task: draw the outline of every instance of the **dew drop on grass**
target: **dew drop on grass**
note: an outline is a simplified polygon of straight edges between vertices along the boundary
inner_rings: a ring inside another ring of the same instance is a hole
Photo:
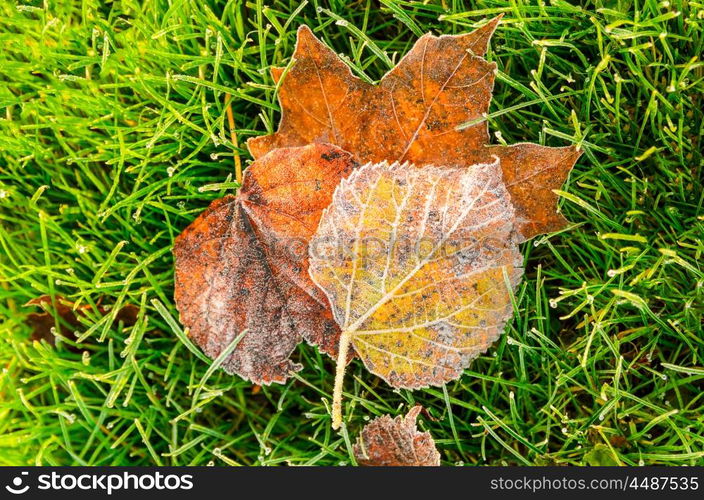
[[[166,170],[169,177],[173,177],[173,175],[175,171],[175,167],[171,166],[166,169]]]
[[[549,306],[554,309],[555,308],[557,308],[557,301],[556,301],[552,299],[549,302]]]

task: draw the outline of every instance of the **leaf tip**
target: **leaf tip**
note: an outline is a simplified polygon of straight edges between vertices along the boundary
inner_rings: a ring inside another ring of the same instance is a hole
[[[465,35],[470,42],[473,52],[477,55],[482,56],[486,54],[492,37],[505,14],[502,13],[491,19],[484,25]]]
[[[314,36],[312,29],[307,25],[305,24],[301,24],[297,30],[297,37],[300,38],[306,36],[311,36],[315,38],[315,34]]]
[[[297,39],[295,52],[297,55],[302,48],[309,48],[312,46],[317,46],[318,48],[322,48],[330,50],[314,33],[312,29],[308,25],[303,24],[298,28],[297,33]]]
[[[251,137],[246,140],[246,144],[247,148],[252,156],[255,160],[262,156],[266,150],[262,146],[263,138],[268,136],[260,136],[256,137]]]
[[[279,84],[278,83],[286,68],[284,67],[278,67],[272,66],[270,69],[270,74],[275,84]]]

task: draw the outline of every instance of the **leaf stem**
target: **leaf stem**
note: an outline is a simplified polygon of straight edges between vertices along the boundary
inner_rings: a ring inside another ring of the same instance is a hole
[[[350,332],[343,331],[340,337],[338,358],[337,359],[335,380],[334,385],[332,409],[332,429],[339,429],[342,423],[342,394],[344,375],[346,367],[351,336]]]
[[[231,141],[234,147],[233,151],[235,164],[235,177],[238,184],[242,185],[242,170],[241,161],[238,150],[239,147],[238,142],[236,128],[234,120],[234,117],[231,105],[231,95],[227,93],[225,94],[226,110],[226,114],[230,129]]]

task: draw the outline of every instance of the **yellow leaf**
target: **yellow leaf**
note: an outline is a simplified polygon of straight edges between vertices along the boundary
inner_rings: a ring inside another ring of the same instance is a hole
[[[518,226],[512,203],[503,181],[499,161],[462,168],[415,167],[407,164],[369,164],[357,170],[339,185],[310,245],[310,276],[327,295],[336,321],[342,328],[333,409],[333,428],[341,424],[340,402],[345,361],[350,344],[369,370],[394,387],[417,388],[441,384],[459,377],[471,360],[483,352],[497,339],[511,313],[510,293],[505,276],[514,287],[522,273]]]

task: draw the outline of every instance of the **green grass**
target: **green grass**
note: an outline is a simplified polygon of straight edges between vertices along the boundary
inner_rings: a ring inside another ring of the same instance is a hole
[[[350,443],[367,419],[383,413],[400,414],[418,402],[430,411],[421,424],[436,438],[444,464],[704,464],[704,268],[703,162],[702,157],[704,73],[704,6],[702,2],[598,1],[578,5],[565,2],[359,1],[146,1],[0,1],[0,366],[0,464],[188,465],[193,464],[350,464]],[[580,144],[585,152],[562,191],[561,207],[572,227],[523,246],[527,274],[515,295],[516,313],[502,339],[458,380],[444,387],[414,392],[392,390],[355,361],[347,374],[345,406],[349,436],[331,432],[329,410],[334,364],[311,347],[301,346],[295,355],[305,368],[289,383],[255,390],[249,383],[214,369],[183,339],[173,302],[173,239],[212,200],[234,190],[234,154],[248,161],[248,152],[231,144],[224,103],[230,93],[239,141],[274,130],[279,114],[268,66],[286,64],[294,46],[296,28],[303,22],[348,59],[355,73],[375,81],[394,64],[423,32],[460,33],[499,13],[505,14],[488,55],[500,68],[489,121],[496,142],[532,141],[550,145]],[[81,304],[136,304],[144,316],[135,326],[121,328],[95,314],[84,320],[78,349],[27,342],[30,330],[24,323],[29,298],[58,292]]]

